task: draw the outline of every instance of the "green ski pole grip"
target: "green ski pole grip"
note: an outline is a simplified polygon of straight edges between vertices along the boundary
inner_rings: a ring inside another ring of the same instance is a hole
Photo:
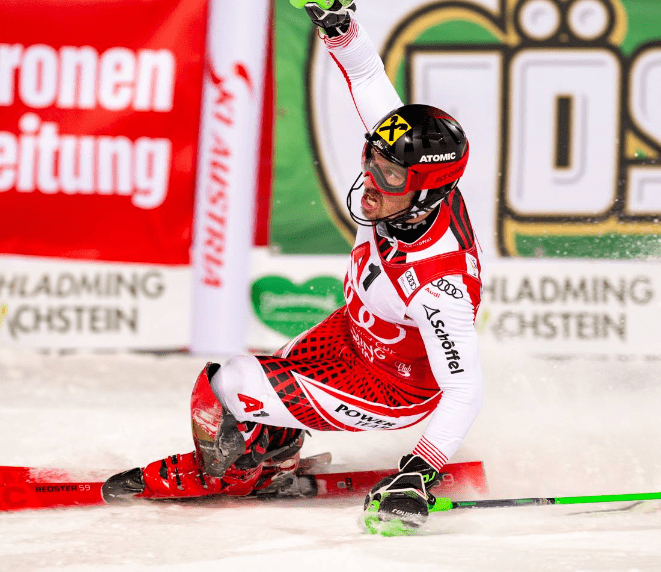
[[[320,8],[325,10],[330,9],[333,4],[334,4],[334,0],[290,0],[291,5],[299,9],[304,7],[308,3],[312,1],[317,4]],[[353,0],[340,0],[341,5],[346,7],[351,4]]]
[[[447,498],[437,498],[433,506],[429,510],[430,513],[435,512],[439,512],[448,511],[454,508],[451,499]]]
[[[317,5],[321,8],[325,10],[330,8],[333,4],[335,0],[314,0]],[[312,0],[290,0],[291,5],[298,9],[302,8]]]

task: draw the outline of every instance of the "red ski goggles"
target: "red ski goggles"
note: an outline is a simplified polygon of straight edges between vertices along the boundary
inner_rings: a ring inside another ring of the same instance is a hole
[[[371,178],[373,183],[380,192],[389,195],[402,195],[414,191],[439,188],[458,179],[463,175],[467,162],[469,153],[468,142],[466,144],[466,150],[464,154],[459,160],[443,163],[417,164],[408,168],[397,164],[387,159],[368,141],[364,144],[361,163],[363,175]]]

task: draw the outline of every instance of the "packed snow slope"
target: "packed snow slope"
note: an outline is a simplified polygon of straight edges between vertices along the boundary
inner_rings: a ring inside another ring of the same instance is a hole
[[[362,497],[340,500],[299,500],[270,503],[234,500],[204,506],[160,503],[8,513],[0,514],[0,571],[150,571],[343,571],[406,572],[410,571],[495,572],[542,571],[661,571],[661,512],[659,503],[533,507],[457,511],[432,515],[422,533],[415,537],[384,538],[366,535],[358,524],[362,509]],[[525,358],[514,347],[509,355],[484,350],[485,406],[455,460],[483,460],[492,497],[569,496],[661,491],[661,360],[576,358],[564,360]],[[190,390],[206,359],[180,355],[96,354],[52,354],[0,349],[0,464],[67,468],[82,475],[94,471],[106,474],[144,464],[172,453],[193,450],[188,413]],[[305,455],[331,450],[335,462],[358,469],[390,467],[414,446],[422,427],[402,431],[353,434],[314,432],[304,446]]]

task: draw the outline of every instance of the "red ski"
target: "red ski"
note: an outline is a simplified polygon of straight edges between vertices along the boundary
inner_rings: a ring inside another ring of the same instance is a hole
[[[102,480],[77,481],[66,471],[51,469],[35,469],[27,467],[0,467],[0,511],[77,506],[89,506],[105,504],[101,494]],[[354,471],[322,473],[303,472],[297,475],[296,492],[284,491],[271,496],[280,497],[329,497],[346,496],[363,494],[380,479],[397,471],[391,469],[372,471]],[[445,465],[444,470],[444,478],[434,490],[435,495],[454,495],[464,490],[486,493],[487,488],[484,470],[481,461]],[[320,466],[324,466],[325,462],[312,462],[306,459],[302,463],[306,471],[311,471]]]
[[[355,494],[364,494],[381,479],[397,471],[389,468],[389,470],[355,471],[332,473],[322,473],[302,476],[310,476],[314,478],[316,486],[316,492],[315,496],[322,497],[343,496]],[[444,496],[455,495],[463,490],[473,491],[483,493],[488,492],[483,464],[479,462],[463,462],[465,463],[448,464],[443,467],[443,477],[433,490],[435,496]]]
[[[6,467],[0,466],[0,510],[18,510],[25,509],[103,504],[101,493],[102,482],[73,482],[67,471],[53,470],[33,469],[26,467]]]

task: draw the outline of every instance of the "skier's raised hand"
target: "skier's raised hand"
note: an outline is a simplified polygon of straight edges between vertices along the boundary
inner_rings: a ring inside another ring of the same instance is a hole
[[[351,15],[356,9],[354,0],[318,0],[311,2],[304,0],[290,0],[291,4],[298,8],[304,7],[312,22],[321,29],[323,33],[330,37],[336,37],[345,33],[349,28],[351,19]]]

